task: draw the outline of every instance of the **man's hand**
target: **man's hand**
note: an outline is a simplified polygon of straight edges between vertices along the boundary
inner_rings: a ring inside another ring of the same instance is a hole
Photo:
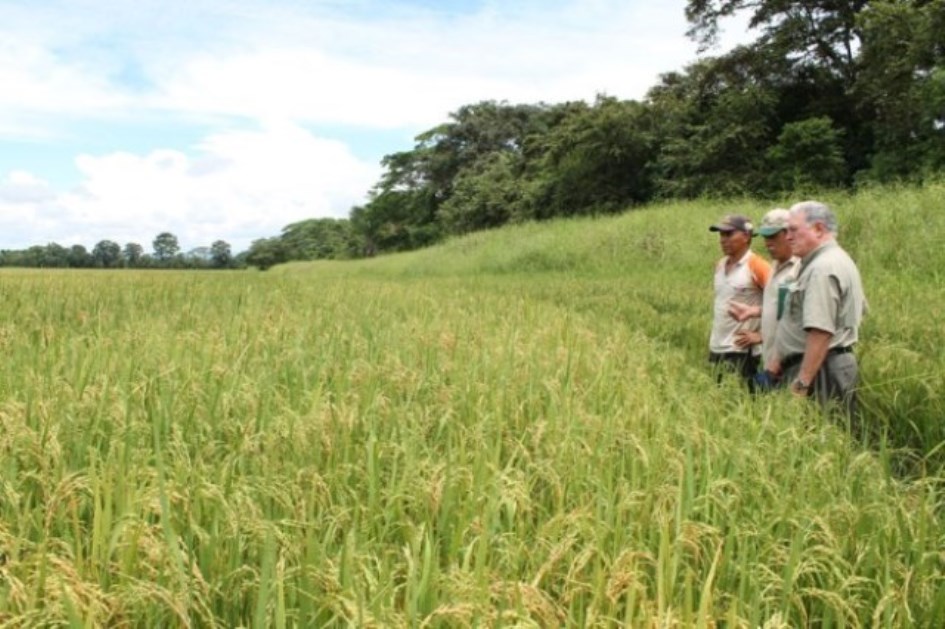
[[[745,349],[762,342],[762,340],[760,332],[744,331],[736,333],[734,340],[737,347]]]
[[[782,370],[780,360],[777,356],[773,356],[769,358],[764,367],[765,371],[767,371],[779,378],[782,376]]]
[[[790,391],[794,397],[807,398],[810,394],[810,386],[802,383],[799,379],[795,379],[790,385]]]
[[[733,301],[729,303],[728,313],[736,320],[740,322],[748,320],[748,319],[760,317],[761,313],[761,307],[756,305],[749,305],[739,302]]]

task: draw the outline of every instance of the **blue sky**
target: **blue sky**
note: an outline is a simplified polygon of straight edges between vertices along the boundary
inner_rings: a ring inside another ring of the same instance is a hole
[[[141,243],[147,251],[158,232],[172,231],[186,250],[224,239],[240,252],[256,239],[278,235],[286,224],[313,217],[346,217],[351,207],[362,202],[380,174],[383,155],[412,148],[415,135],[444,121],[460,106],[485,100],[526,103],[592,100],[598,92],[622,98],[641,98],[663,72],[677,70],[696,59],[696,46],[685,38],[684,0],[403,1],[347,0],[0,0],[0,245],[2,250],[54,243],[92,247],[102,239]]]

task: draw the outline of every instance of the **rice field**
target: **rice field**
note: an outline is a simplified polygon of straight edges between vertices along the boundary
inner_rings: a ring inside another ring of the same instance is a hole
[[[860,347],[868,436],[853,436],[842,423],[789,396],[750,398],[730,381],[717,387],[704,363],[711,305],[711,268],[719,249],[706,226],[721,214],[740,210],[759,217],[769,206],[752,201],[663,205],[615,217],[518,226],[455,240],[429,250],[359,262],[288,265],[268,272],[0,271],[0,349],[5,359],[0,386],[0,625],[6,627],[620,627],[933,627],[945,614],[945,535],[941,495],[945,364],[941,318],[945,187],[919,189],[881,190],[831,198],[841,216],[841,240],[860,263],[871,304]]]

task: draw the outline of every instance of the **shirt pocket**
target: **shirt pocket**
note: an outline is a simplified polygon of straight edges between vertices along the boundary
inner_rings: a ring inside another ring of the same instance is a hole
[[[738,302],[750,305],[756,305],[761,303],[761,292],[752,284],[741,284],[739,285],[733,285],[733,299]]]
[[[799,320],[803,320],[803,301],[804,293],[800,286],[797,282],[791,282],[784,285],[786,292],[787,312],[792,319]]]

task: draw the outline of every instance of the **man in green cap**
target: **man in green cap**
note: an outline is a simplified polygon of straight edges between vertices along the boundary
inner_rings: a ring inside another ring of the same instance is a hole
[[[783,303],[779,304],[779,291],[782,296],[786,293],[786,286],[796,278],[799,259],[793,255],[791,246],[787,239],[787,227],[790,214],[788,210],[781,208],[774,208],[764,215],[757,231],[763,237],[765,246],[773,261],[772,274],[763,291],[761,306],[750,306],[735,301],[730,305],[729,312],[736,321],[744,321],[751,318],[760,318],[760,330],[756,332],[746,331],[739,334],[735,341],[741,346],[748,347],[756,343],[761,343],[762,365],[766,365],[774,350],[774,345],[778,322],[782,315]],[[756,376],[756,383],[762,388],[771,388],[777,384],[777,378],[766,371]]]

